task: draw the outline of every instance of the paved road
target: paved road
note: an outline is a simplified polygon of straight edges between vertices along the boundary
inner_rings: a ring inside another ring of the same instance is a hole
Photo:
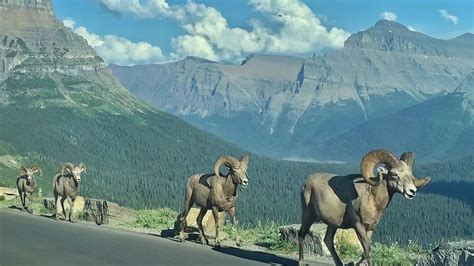
[[[63,221],[56,221],[46,217],[32,215],[15,210],[1,208],[0,213],[0,266],[19,265],[59,265],[63,266],[68,265],[204,265],[243,265],[247,266],[271,264],[276,265],[296,265],[294,260],[255,251],[248,251],[230,247],[225,247],[217,249],[190,242],[180,243],[173,240],[146,234],[137,233],[86,224],[73,224]]]

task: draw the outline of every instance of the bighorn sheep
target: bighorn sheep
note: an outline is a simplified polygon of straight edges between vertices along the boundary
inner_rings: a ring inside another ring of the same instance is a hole
[[[210,208],[214,217],[216,234],[215,239],[215,245],[220,247],[219,232],[220,229],[218,212],[226,211],[231,216],[233,225],[237,232],[236,242],[238,246],[242,245],[237,226],[238,222],[236,216],[237,188],[240,184],[243,188],[247,187],[249,180],[247,173],[247,169],[249,160],[249,156],[245,156],[238,160],[231,156],[222,156],[216,162],[214,166],[214,174],[199,174],[193,175],[188,179],[181,225],[180,238],[183,243],[184,239],[184,230],[186,226],[186,218],[191,208],[195,202],[201,208],[197,218],[201,242],[208,245],[209,241],[204,234],[202,222],[203,218]],[[219,172],[219,168],[223,165],[229,168],[229,173],[224,176]]]
[[[41,167],[37,166],[34,166],[30,168],[25,167],[21,165],[20,171],[20,175],[17,179],[17,186],[23,209],[32,214],[33,210],[27,206],[26,199],[28,198],[30,204],[32,200],[31,195],[36,191],[37,187],[36,179],[34,175],[38,173],[42,175]]]
[[[304,265],[304,258],[303,241],[313,222],[321,221],[327,224],[327,228],[324,241],[331,254],[336,265],[343,265],[334,248],[334,237],[338,228],[354,228],[363,248],[365,257],[369,266],[373,265],[371,254],[371,241],[372,235],[387,206],[395,193],[401,193],[408,199],[415,197],[417,189],[427,184],[431,178],[416,179],[412,173],[414,160],[414,152],[404,152],[399,160],[390,152],[383,150],[373,150],[363,157],[360,166],[361,174],[354,174],[346,176],[324,173],[316,173],[308,177],[301,193],[302,215],[302,224],[298,234],[299,238],[299,263]],[[373,170],[377,165],[378,177],[373,177]]]
[[[81,173],[86,170],[84,163],[81,163],[77,166],[75,166],[71,163],[64,163],[60,169],[60,173],[54,176],[52,181],[53,185],[54,203],[56,206],[58,196],[62,196],[60,201],[63,212],[64,218],[66,220],[66,212],[64,206],[64,201],[67,199],[70,206],[69,221],[73,223],[76,221],[72,217],[73,212],[74,204],[76,198],[79,194],[80,190]],[[66,169],[69,173],[64,173]]]

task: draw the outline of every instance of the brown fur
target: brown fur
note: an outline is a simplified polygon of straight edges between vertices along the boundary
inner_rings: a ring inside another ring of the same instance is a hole
[[[414,198],[417,188],[423,186],[429,182],[429,178],[417,180],[412,173],[413,160],[407,162],[397,159],[389,152],[381,150],[376,150],[367,154],[362,161],[361,174],[355,174],[346,176],[324,173],[316,173],[309,176],[301,192],[302,212],[302,223],[299,233],[299,263],[304,265],[304,258],[303,241],[313,222],[322,221],[328,225],[324,241],[332,256],[336,265],[343,265],[334,247],[334,236],[338,228],[354,228],[364,250],[365,259],[367,259],[368,265],[373,265],[371,254],[371,239],[374,231],[392,197],[396,193],[402,193],[408,198]],[[378,167],[378,178],[371,177],[373,168],[382,162],[389,168]],[[406,159],[408,153],[404,153],[401,158]],[[413,154],[409,153],[412,159]]]
[[[32,199],[32,194],[37,190],[37,185],[36,181],[35,174],[39,173],[41,176],[42,172],[40,166],[34,166],[29,168],[22,166],[20,169],[20,175],[17,179],[17,185],[18,191],[22,205],[23,209],[31,213],[34,211],[26,205],[31,205]],[[28,204],[26,203],[28,198]]]
[[[60,173],[54,176],[52,180],[53,186],[54,204],[56,204],[59,196],[61,196],[60,202],[64,217],[65,220],[67,216],[64,206],[64,202],[67,198],[70,208],[69,216],[69,221],[74,223],[75,221],[72,214],[73,214],[74,203],[77,196],[79,196],[80,191],[80,187],[81,173],[86,170],[85,164],[81,163],[77,167],[70,163],[66,163],[61,166]]]
[[[237,190],[237,185],[246,185],[248,182],[247,170],[248,162],[248,155],[238,160],[229,156],[222,156],[216,163],[214,168],[215,174],[198,174],[191,176],[188,180],[186,188],[186,193],[182,218],[180,237],[181,241],[184,241],[184,230],[186,226],[186,218],[191,207],[195,204],[201,208],[201,210],[197,218],[197,222],[202,243],[209,244],[208,240],[204,234],[202,220],[208,210],[211,210],[215,221],[215,227],[216,231],[215,242],[216,247],[220,245],[219,237],[220,225],[218,212],[226,211],[231,216],[233,224],[237,231],[237,245],[241,246],[241,241],[238,232],[237,226],[238,222],[236,216]],[[229,173],[223,176],[219,171],[219,167],[224,163],[229,169]]]

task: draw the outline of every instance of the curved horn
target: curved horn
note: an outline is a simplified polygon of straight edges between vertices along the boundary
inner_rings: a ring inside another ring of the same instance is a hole
[[[375,186],[379,184],[381,180],[374,180],[373,170],[376,165],[381,164],[386,164],[390,168],[394,167],[398,164],[398,160],[391,152],[381,149],[377,149],[379,150],[374,150],[365,155],[362,160],[360,166],[361,174],[365,181],[369,184]]]
[[[400,160],[401,160],[405,162],[410,168],[412,168],[414,163],[415,158],[415,154],[412,152],[405,152],[401,155]]]
[[[220,177],[219,170],[220,166],[223,164],[231,168],[237,168],[240,166],[240,162],[238,160],[231,156],[221,156],[216,162],[214,166],[214,174],[219,177]]]
[[[240,163],[246,166],[248,166],[249,161],[249,157],[250,156],[246,155],[244,156],[240,159]]]
[[[27,170],[25,166],[22,165],[20,168],[20,175],[22,176],[27,174]]]
[[[69,170],[70,173],[72,173],[73,168],[74,170],[74,165],[71,163],[65,163],[61,166],[60,173],[61,171],[61,176],[64,176],[64,170]]]
[[[81,170],[81,172],[86,172],[86,167],[84,163],[82,161],[79,165],[79,167]]]
[[[404,152],[399,159],[403,161],[412,169],[414,164],[415,158],[415,154],[412,152]],[[417,179],[417,178],[413,176],[412,179],[414,183],[414,185],[418,188],[422,187],[427,184],[430,181],[430,177],[425,177],[421,179]]]
[[[32,173],[39,173],[40,176],[42,176],[42,170],[40,166],[34,166],[30,169],[34,172]]]
[[[421,179],[418,179],[415,177],[412,178],[415,186],[418,188],[425,186],[429,182],[431,178],[428,176],[429,177],[425,177]]]

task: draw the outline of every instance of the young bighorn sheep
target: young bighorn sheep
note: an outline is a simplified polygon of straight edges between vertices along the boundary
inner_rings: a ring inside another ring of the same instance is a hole
[[[52,181],[53,185],[54,203],[56,206],[58,196],[62,196],[60,201],[63,212],[64,218],[66,220],[66,212],[64,206],[64,201],[67,199],[70,206],[69,219],[70,222],[74,223],[73,214],[74,203],[76,198],[79,194],[80,190],[81,173],[86,170],[86,166],[82,163],[75,167],[72,163],[64,163],[60,169],[60,173],[54,176]],[[65,173],[66,169],[68,173]]]
[[[29,213],[33,213],[33,210],[27,206],[27,198],[30,205],[32,201],[32,194],[36,191],[37,187],[36,179],[34,175],[38,173],[41,177],[42,173],[40,166],[34,166],[30,168],[25,167],[21,165],[20,171],[20,175],[17,179],[17,186],[22,205],[23,209],[29,212]]]
[[[365,257],[369,266],[373,265],[371,254],[371,241],[372,235],[387,206],[395,193],[401,193],[408,199],[414,198],[418,188],[422,187],[428,183],[431,178],[416,179],[412,173],[412,169],[415,155],[411,152],[404,152],[399,160],[390,152],[383,150],[373,150],[363,157],[360,166],[361,174],[354,174],[346,176],[324,173],[316,173],[308,177],[306,184],[302,188],[301,196],[302,212],[302,224],[298,234],[299,238],[299,263],[304,265],[304,258],[303,241],[312,223],[316,221],[322,221],[328,225],[325,236],[324,241],[331,254],[336,265],[343,265],[334,247],[334,237],[338,228],[354,228],[363,248]],[[377,165],[378,177],[373,177],[373,171]],[[386,167],[378,166],[382,164]]]
[[[201,208],[197,218],[197,222],[199,229],[201,243],[209,245],[209,242],[204,233],[202,222],[203,218],[210,208],[214,217],[216,234],[215,239],[215,245],[220,247],[219,232],[220,229],[218,212],[226,211],[231,216],[233,225],[237,232],[236,242],[238,246],[241,246],[241,241],[237,227],[238,223],[236,216],[237,188],[240,184],[243,188],[247,187],[249,180],[247,173],[247,169],[249,160],[249,156],[245,156],[238,160],[231,156],[222,156],[216,162],[214,166],[214,174],[197,174],[190,177],[187,182],[186,193],[181,225],[180,238],[183,243],[184,239],[184,230],[186,226],[186,218],[190,209],[195,202]],[[218,169],[223,165],[229,168],[229,174],[222,176]]]

